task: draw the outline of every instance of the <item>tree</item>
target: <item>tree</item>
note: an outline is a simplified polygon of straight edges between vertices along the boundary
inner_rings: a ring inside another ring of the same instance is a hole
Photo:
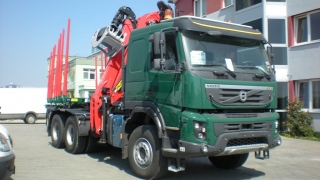
[[[287,118],[285,122],[283,122],[283,126],[287,128],[287,133],[293,136],[312,137],[314,134],[314,130],[312,126],[312,121],[313,121],[312,117],[308,114],[309,113],[301,110],[303,106],[303,102],[299,101],[296,102],[292,102],[288,101],[288,105],[286,109],[287,113]]]

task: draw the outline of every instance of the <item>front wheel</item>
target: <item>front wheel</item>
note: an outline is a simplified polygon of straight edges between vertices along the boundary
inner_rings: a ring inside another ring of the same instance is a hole
[[[69,116],[66,122],[65,141],[66,150],[71,153],[73,154],[82,153],[85,147],[86,139],[86,137],[84,136],[79,136],[79,130],[78,125],[74,116]]]
[[[132,133],[129,139],[129,161],[130,165],[133,170],[139,177],[147,179],[152,179],[159,178],[163,176],[167,173],[168,169],[168,163],[167,158],[162,156],[161,145],[161,141],[158,137],[156,127],[149,125],[143,125],[145,126],[140,126],[135,129]]]
[[[246,161],[248,157],[249,153],[245,153],[247,154],[240,154],[225,156],[218,156],[208,157],[212,164],[216,167],[222,169],[234,169],[239,167],[243,165]]]

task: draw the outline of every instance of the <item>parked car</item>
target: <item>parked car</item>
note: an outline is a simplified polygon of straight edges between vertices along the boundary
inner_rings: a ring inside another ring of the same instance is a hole
[[[15,156],[13,151],[13,147],[12,140],[6,128],[0,124],[0,180],[4,180],[8,179],[11,175],[15,173],[15,167],[14,162]]]

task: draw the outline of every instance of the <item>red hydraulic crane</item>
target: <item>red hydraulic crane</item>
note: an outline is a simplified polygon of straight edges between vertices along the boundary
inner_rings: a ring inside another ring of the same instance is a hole
[[[127,64],[127,53],[128,49],[126,45],[129,43],[129,38],[132,31],[137,28],[140,28],[157,23],[164,19],[172,18],[172,10],[170,6],[166,5],[162,0],[157,3],[159,11],[157,11],[146,14],[136,19],[134,12],[128,7],[124,6],[119,9],[110,25],[99,30],[94,35],[92,41],[92,46],[96,47],[105,52],[106,55],[110,57],[109,61],[107,63],[100,83],[97,87],[95,92],[92,96],[90,102],[90,126],[92,131],[94,131],[98,136],[103,129],[102,118],[108,118],[101,115],[105,114],[99,110],[102,105],[106,104],[112,106],[122,106],[117,103],[120,103],[124,94],[122,88],[123,69],[122,63]],[[105,50],[99,46],[101,44],[108,48],[108,52],[104,51]],[[106,138],[101,137],[102,141]],[[105,110],[109,108],[101,108]]]

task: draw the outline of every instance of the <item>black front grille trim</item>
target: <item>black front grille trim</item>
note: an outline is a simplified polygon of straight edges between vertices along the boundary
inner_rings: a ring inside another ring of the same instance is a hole
[[[273,122],[247,122],[239,123],[233,122],[235,123],[214,123],[213,126],[215,133],[216,136],[218,136],[224,133],[235,133],[239,132],[256,131],[271,131],[271,130],[273,126]]]
[[[266,144],[267,142],[267,138],[265,137],[251,137],[249,138],[244,138],[234,139],[230,139],[227,144],[227,147],[236,146],[250,145],[259,144]]]

